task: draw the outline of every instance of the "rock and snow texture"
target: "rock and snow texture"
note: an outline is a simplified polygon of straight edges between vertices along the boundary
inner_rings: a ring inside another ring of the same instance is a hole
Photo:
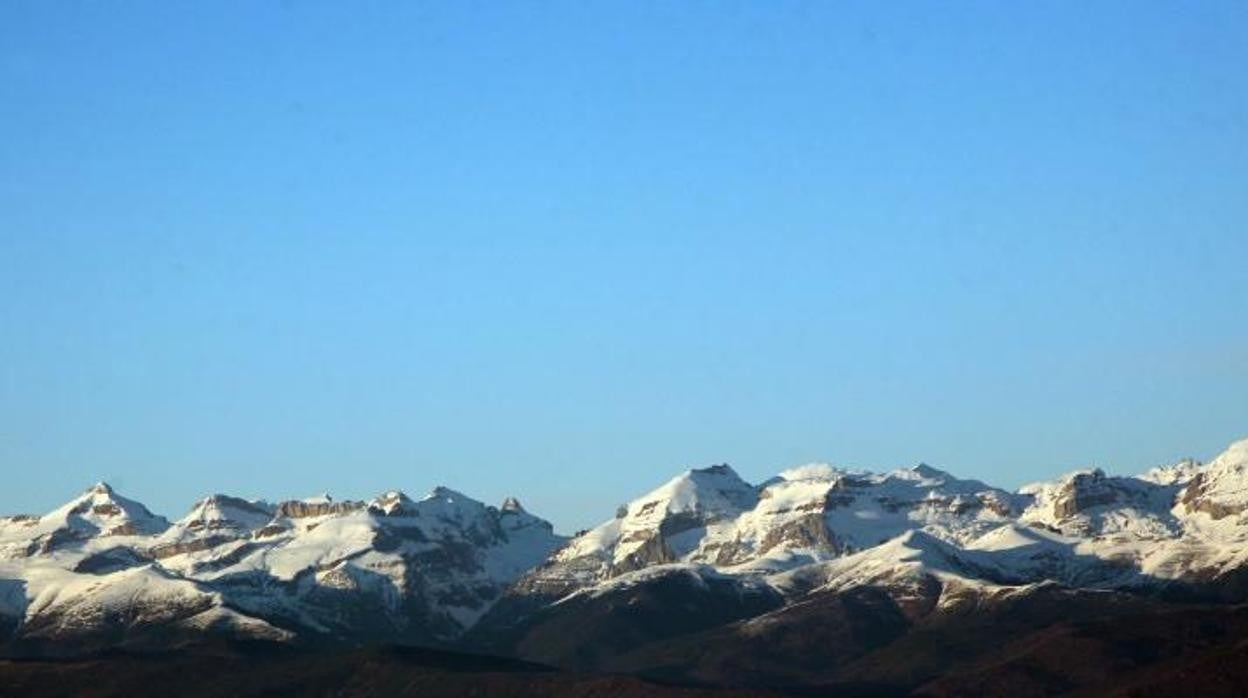
[[[100,483],[48,515],[0,518],[0,644],[37,652],[71,651],[109,644],[143,644],[206,632],[279,639],[301,634],[329,639],[434,642],[456,637],[486,611],[514,579],[543,560],[565,542],[548,523],[528,513],[512,498],[498,509],[440,487],[419,502],[393,491],[368,502],[336,502],[327,497],[271,504],[217,494],[197,502],[186,516],[172,524]]]
[[[0,646],[67,647],[67,637],[100,644],[143,643],[145,627],[159,629],[160,642],[204,631],[279,639],[306,638],[353,641],[446,642],[458,638],[486,614],[596,595],[674,575],[773,591],[791,600],[817,590],[843,590],[866,585],[905,589],[932,583],[965,589],[1021,589],[1054,582],[1072,587],[1130,589],[1189,583],[1202,584],[1248,567],[1248,442],[1243,440],[1207,464],[1185,461],[1130,478],[1087,469],[1011,493],[923,465],[882,474],[816,464],[793,468],[759,484],[749,484],[726,464],[688,471],[621,507],[613,518],[568,541],[511,497],[495,508],[441,486],[418,500],[393,490],[368,501],[337,501],[328,496],[272,503],[217,494],[202,499],[182,518],[172,523],[100,483],[48,515],[0,518]]]
[[[622,507],[616,517],[578,537],[517,584],[518,593],[559,596],[600,585],[635,579],[642,569],[712,570],[717,574],[768,579],[779,589],[809,589],[817,578],[839,587],[927,575],[971,585],[1020,585],[1048,582],[1091,588],[1136,588],[1176,581],[1207,581],[1248,564],[1248,442],[1243,440],[1206,465],[1189,460],[1132,477],[1108,475],[1099,469],[1079,471],[1010,493],[924,465],[881,474],[814,464],[788,470],[754,487],[744,482],[727,465],[689,471]]]
[[[524,581],[549,590],[576,588],[653,565],[679,562],[705,564],[736,574],[764,574],[836,558],[875,547],[910,531],[921,530],[962,545],[1013,519],[1017,497],[975,481],[960,480],[926,465],[879,475],[815,464],[789,470],[758,486],[747,485],[728,465],[688,471],[622,508],[620,515],[572,541],[551,562]]]

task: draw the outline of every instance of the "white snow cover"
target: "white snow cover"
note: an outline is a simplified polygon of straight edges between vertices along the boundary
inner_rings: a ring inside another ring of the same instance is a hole
[[[435,637],[460,632],[482,615],[516,577],[540,563],[564,542],[546,522],[525,512],[515,499],[502,511],[443,487],[416,503],[395,490],[366,503],[335,503],[329,495],[297,501],[293,517],[283,516],[281,506],[216,494],[197,501],[188,514],[173,525],[101,483],[45,516],[0,518],[0,616],[15,617],[49,638],[130,616],[185,626],[276,638],[289,637],[263,619],[269,615],[293,619],[311,629],[329,632],[338,610],[326,607],[319,594],[329,590],[368,595],[391,614],[382,620],[402,630],[415,604],[436,621]]]
[[[307,632],[334,633],[360,620],[335,606],[345,593],[369,610],[368,623],[399,633],[427,629],[433,637],[452,638],[474,624],[511,585],[557,595],[597,594],[671,574],[731,578],[742,584],[765,584],[785,594],[875,584],[904,585],[931,578],[961,587],[1014,589],[1051,582],[1093,589],[1144,587],[1169,581],[1212,579],[1248,563],[1248,445],[1245,439],[1204,465],[1190,459],[1128,478],[1089,468],[1010,493],[924,465],[880,473],[815,464],[796,467],[754,486],[725,465],[689,470],[630,502],[613,518],[569,541],[553,533],[549,524],[528,512],[512,497],[495,508],[442,486],[417,501],[394,489],[366,502],[338,502],[327,496],[276,504],[215,494],[198,501],[187,515],[172,524],[100,483],[47,515],[0,518],[0,619],[19,619],[25,632],[55,635],[120,617],[279,638],[295,625]]]
[[[752,487],[726,466],[689,471],[627,505],[625,516],[608,521],[576,539],[557,556],[566,566],[549,571],[554,575],[571,574],[584,582],[607,578],[647,545],[653,556],[656,538],[663,541],[659,562],[709,563],[741,573],[774,571],[832,558],[880,544],[910,530],[923,529],[957,542],[966,542],[1010,519],[1011,495],[975,481],[961,480],[926,465],[880,474],[810,463],[787,471],[761,485]]]
[[[1006,585],[1050,581],[1090,588],[1135,587],[1169,580],[1215,576],[1248,563],[1248,530],[1240,514],[1248,508],[1248,440],[1237,443],[1205,466],[1190,459],[1134,477],[1111,476],[1098,469],[1079,470],[1053,481],[1026,486],[1013,494],[924,465],[879,474],[818,463],[795,467],[751,489],[726,466],[711,472],[691,470],[627,505],[625,515],[608,521],[572,541],[546,566],[529,575],[534,581],[565,589],[614,583],[617,578],[637,579],[637,551],[646,553],[641,567],[711,569],[723,574],[767,577],[780,587],[819,576],[843,584],[866,584],[890,575],[956,577],[969,584]],[[697,512],[693,521],[675,514]]]

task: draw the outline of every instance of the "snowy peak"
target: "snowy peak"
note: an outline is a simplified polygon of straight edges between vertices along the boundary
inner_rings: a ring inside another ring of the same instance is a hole
[[[614,556],[618,565],[630,556],[639,556],[638,560],[627,560],[627,566],[646,564],[645,559],[672,557],[672,552],[663,549],[663,539],[733,518],[758,503],[757,489],[742,480],[730,466],[723,464],[684,472],[653,491],[629,503],[619,524],[619,538]]]
[[[1190,479],[1181,496],[1181,504],[1188,513],[1203,513],[1216,520],[1234,517],[1239,519],[1248,508],[1248,438],[1233,444]]]
[[[484,613],[519,575],[536,566],[564,543],[547,522],[524,511],[517,502],[501,510],[444,487],[417,503],[396,489],[365,502],[337,501],[327,495],[272,504],[218,493],[200,499],[173,525],[100,482],[48,515],[0,518],[0,579],[13,580],[31,605],[32,627],[56,627],[58,632],[102,633],[109,620],[94,610],[104,607],[133,608],[135,613],[154,618],[172,608],[185,609],[215,628],[244,627],[247,633],[290,635],[267,622],[304,633],[397,642],[425,643],[456,637]]]
[[[1156,484],[1165,486],[1178,485],[1185,485],[1203,471],[1202,464],[1193,459],[1186,459],[1172,465],[1156,467],[1139,476],[1139,479]]]
[[[413,506],[413,510],[421,516],[460,525],[479,523],[491,518],[488,513],[489,507],[482,502],[447,487],[438,486]]]
[[[419,501],[413,501],[400,491],[387,492],[368,503],[368,510],[382,525],[408,529],[407,536],[418,535],[425,540],[462,540],[476,546],[508,546],[524,539],[534,543],[547,554],[564,541],[554,534],[550,523],[526,512],[516,499],[508,499],[501,509],[488,506],[481,502],[449,488],[439,486]],[[412,533],[411,529],[420,530],[419,534]],[[383,537],[394,535],[386,532]]]
[[[147,548],[147,553],[158,560],[178,555],[206,550],[235,541],[259,535],[269,535],[274,529],[269,526],[277,514],[277,507],[263,502],[249,500],[222,494],[213,494],[197,501],[186,515],[165,531]]]
[[[1220,455],[1210,462],[1210,469],[1214,469],[1226,467],[1235,467],[1237,466],[1241,468],[1248,467],[1248,439],[1243,439],[1232,444]]]
[[[103,481],[99,481],[87,489],[84,493],[85,494],[113,495],[114,491],[108,483]]]
[[[928,480],[947,479],[951,477],[949,474],[930,466],[925,463],[921,463],[910,469],[917,477]]]
[[[769,481],[765,485],[780,480],[793,482],[806,480],[821,481],[832,481],[844,476],[856,474],[865,475],[865,471],[854,471],[837,468],[829,464],[823,463],[810,463],[782,471],[777,477]]]
[[[451,488],[439,485],[434,487],[423,499],[423,501],[436,500],[447,500],[449,503],[457,500],[466,500],[476,502],[465,495]]]
[[[80,495],[53,511],[41,516],[22,516],[0,519],[0,558],[26,558],[80,547],[94,540],[106,540],[155,535],[169,529],[169,523],[165,518],[154,515],[141,504],[118,494],[105,483],[100,482],[86,489]]]
[[[644,519],[660,520],[667,514],[689,513],[705,518],[734,512],[751,507],[757,500],[757,494],[754,487],[742,480],[730,466],[724,464],[698,469],[691,469],[672,479],[662,486],[628,504],[628,517],[639,520]]]
[[[788,470],[754,488],[726,466],[689,470],[622,508],[616,518],[584,534],[561,551],[546,574],[549,587],[609,578],[649,566],[671,563],[707,564],[744,573],[782,570],[830,559],[872,547],[913,530],[922,530],[943,539],[964,543],[1014,517],[1018,508],[1010,494],[972,480],[962,480],[926,465],[881,474],[812,464]]]
[[[577,579],[586,580],[606,578],[652,565],[675,561],[688,553],[690,546],[696,546],[706,530],[734,519],[757,504],[758,490],[738,476],[730,466],[722,464],[687,470],[659,487],[619,508],[615,518],[578,537],[559,553],[558,560],[575,568],[570,574]]]
[[[391,490],[373,499],[369,504],[369,511],[385,516],[395,516],[410,515],[415,509],[415,502],[401,491]]]
[[[1108,478],[1102,469],[1095,468],[1070,473],[1051,483],[1041,483],[1021,488],[1020,493],[1035,496],[1035,511],[1037,520],[1060,522],[1065,521],[1094,508],[1116,505],[1129,496],[1130,490],[1124,478]]]
[[[168,528],[169,524],[165,518],[154,515],[142,504],[119,495],[106,483],[100,482],[86,489],[80,496],[41,518],[41,523],[72,531],[83,537],[97,536],[123,536],[144,535],[158,533]]]
[[[1130,477],[1109,476],[1099,467],[1070,473],[1053,482],[1033,484],[1021,489],[1020,495],[1032,501],[1020,517],[1021,522],[1037,525],[1072,536],[1124,535],[1140,539],[1167,538],[1178,534],[1181,525],[1170,512],[1179,488],[1175,485],[1161,483],[1168,478]]]
[[[1135,477],[1112,476],[1099,469],[1082,470],[1011,494],[974,480],[964,480],[926,464],[879,473],[814,464],[793,468],[755,487],[725,464],[688,470],[619,508],[615,516],[569,542],[510,496],[495,508],[444,486],[415,501],[397,488],[365,501],[337,501],[327,495],[272,505],[219,493],[202,498],[174,525],[100,482],[47,515],[0,518],[0,579],[13,580],[31,606],[29,627],[66,627],[95,618],[86,611],[110,604],[144,604],[145,613],[177,605],[213,623],[229,618],[254,627],[361,640],[415,643],[456,639],[481,618],[517,599],[525,613],[583,590],[635,583],[681,569],[789,592],[876,584],[897,591],[1054,582],[1083,589],[1157,588],[1148,584],[1204,584],[1248,571],[1248,440],[1234,444],[1206,466],[1189,460]]]
[[[504,499],[500,506],[500,511],[515,513],[527,513],[517,498],[508,496]]]
[[[272,520],[276,511],[274,507],[263,502],[250,501],[240,498],[222,494],[213,494],[198,501],[187,515],[178,521],[177,525],[190,530],[216,531],[221,530],[248,532],[258,529]]]

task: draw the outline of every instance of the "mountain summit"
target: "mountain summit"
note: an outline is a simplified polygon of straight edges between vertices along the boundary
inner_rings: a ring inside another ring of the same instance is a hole
[[[690,469],[627,503],[598,526],[568,540],[510,496],[496,508],[443,486],[416,500],[395,489],[363,502],[321,497],[269,503],[220,493],[204,497],[173,523],[99,482],[48,514],[0,518],[0,648],[7,652],[67,654],[121,645],[136,648],[191,642],[209,635],[314,644],[390,642],[471,648],[581,668],[603,668],[607,657],[681,634],[743,622],[737,634],[806,625],[814,608],[889,608],[908,624],[970,604],[987,609],[1011,599],[1102,593],[1209,600],[1248,599],[1248,443],[1242,440],[1206,465],[1188,460],[1131,477],[1091,468],[1009,492],[925,465],[879,473],[814,464],[791,468],[759,484],[748,483],[726,464]]]

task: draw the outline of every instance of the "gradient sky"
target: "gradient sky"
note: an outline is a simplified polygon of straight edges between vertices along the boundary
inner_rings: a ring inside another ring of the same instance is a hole
[[[1248,432],[1248,5],[1242,2],[378,3],[8,2],[0,4],[0,512],[46,511],[100,478],[172,518],[209,491],[276,499],[325,492],[356,499],[399,487],[416,496],[441,483],[494,503],[510,493],[565,531],[589,525],[684,468],[728,461],[752,482],[812,459],[880,469],[922,461],[1010,488],[1087,464],[1127,473],[1189,455],[1206,459]]]

